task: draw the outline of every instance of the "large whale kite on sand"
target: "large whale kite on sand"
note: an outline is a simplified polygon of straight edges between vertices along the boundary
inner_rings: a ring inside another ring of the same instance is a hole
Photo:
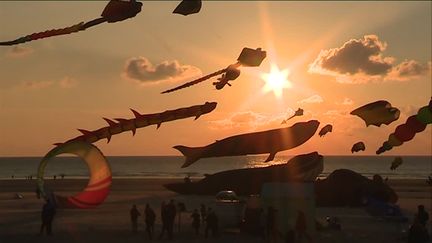
[[[273,160],[277,152],[294,148],[306,142],[314,135],[318,128],[320,123],[316,120],[311,120],[307,122],[299,122],[290,127],[245,134],[238,135],[226,138],[209,145],[202,147],[188,147],[179,145],[173,147],[180,151],[186,158],[185,162],[182,166],[182,168],[187,167],[198,160],[202,158],[245,155],[254,154],[260,154],[269,153],[269,155],[265,162]]]

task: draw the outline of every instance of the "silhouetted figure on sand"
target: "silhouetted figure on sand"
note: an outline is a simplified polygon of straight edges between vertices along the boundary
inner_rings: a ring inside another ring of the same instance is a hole
[[[35,191],[37,198],[40,199],[41,197],[41,192],[38,186]]]
[[[414,220],[414,221],[409,230],[408,239],[408,243],[428,243],[430,238],[426,228],[424,227],[417,217]]]
[[[146,204],[145,213],[144,211],[145,217],[146,231],[150,240],[154,239],[153,238],[154,230],[154,226],[156,218],[156,215],[154,211],[149,205],[150,204]]]
[[[52,222],[56,213],[56,209],[54,204],[48,199],[47,199],[45,204],[43,206],[41,216],[42,220],[42,224],[40,230],[40,235],[42,235],[44,230],[45,228],[46,230],[46,234],[48,235],[52,235]]]
[[[175,207],[174,200],[170,200],[170,202],[167,206],[167,214],[168,226],[167,224],[168,237],[170,240],[173,239],[173,231],[175,219],[177,212],[176,205]]]
[[[191,216],[192,220],[192,227],[194,228],[196,235],[199,235],[200,223],[200,214],[199,214],[197,209],[195,209]]]
[[[138,224],[138,217],[141,215],[137,208],[135,204],[134,204],[131,209],[130,212],[131,221],[132,225],[132,232],[135,233],[137,232]]]
[[[167,206],[164,200],[161,204],[161,217],[162,227],[160,235],[159,234],[159,239],[163,239],[161,238],[165,235],[163,234],[168,231],[168,219]]]
[[[427,223],[427,222],[429,219],[429,215],[426,211],[424,207],[424,205],[418,205],[418,211],[416,215],[417,220],[418,218],[419,223],[423,225],[425,228]]]
[[[200,209],[201,219],[203,224],[205,223],[207,215],[207,210],[205,205],[203,204],[201,204]]]
[[[205,239],[206,238],[208,238],[208,231],[210,230],[212,234],[213,237],[217,237],[218,235],[218,220],[217,216],[213,210],[209,207],[208,210],[208,214],[206,218]]]

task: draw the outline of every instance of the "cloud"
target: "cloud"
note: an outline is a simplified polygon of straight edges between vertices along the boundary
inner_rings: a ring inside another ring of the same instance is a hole
[[[360,39],[352,39],[344,43],[342,47],[321,51],[316,59],[312,63],[309,68],[309,72],[335,76],[337,81],[341,83],[362,83],[387,80],[406,80],[418,77],[427,73],[431,65],[421,64],[413,60],[403,62],[398,65],[394,65],[395,57],[384,57],[383,53],[387,46],[387,43],[380,41],[377,35],[367,35]]]
[[[138,81],[142,83],[156,83],[166,81],[177,81],[198,76],[202,74],[201,70],[199,68],[189,65],[181,65],[177,60],[169,61],[164,61],[156,65],[152,64],[147,58],[141,56],[139,57],[134,57],[127,60],[124,69],[123,73],[127,78],[132,79]]]
[[[24,57],[29,55],[35,51],[32,48],[28,47],[21,46],[17,45],[19,46],[15,46],[9,50],[6,54],[8,57],[17,58]]]
[[[64,89],[71,88],[77,85],[78,82],[74,79],[69,77],[64,77],[63,79],[56,81],[49,80],[45,81],[26,81],[21,84],[21,88],[22,87],[29,89],[40,89],[57,86],[58,87]]]
[[[314,95],[312,96],[307,98],[297,102],[297,103],[301,104],[310,103],[308,104],[317,103],[323,103],[324,101],[322,97],[318,95]]]
[[[346,106],[353,105],[354,104],[353,100],[349,98],[345,97],[344,100],[339,104],[344,105],[348,105]]]

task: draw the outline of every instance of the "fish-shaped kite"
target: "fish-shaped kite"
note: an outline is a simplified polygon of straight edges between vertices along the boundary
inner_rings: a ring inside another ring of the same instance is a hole
[[[297,116],[302,116],[304,114],[304,110],[300,108],[299,107],[292,116],[282,121],[281,124],[286,124],[288,121],[289,120]]]
[[[390,169],[393,170],[397,169],[403,162],[402,158],[400,157],[396,157],[393,161],[391,165]]]
[[[198,13],[201,9],[202,5],[202,1],[200,0],[183,0],[175,9],[172,13],[179,14],[186,16],[191,14]]]
[[[356,143],[352,146],[351,153],[352,151],[352,153],[361,151],[365,151],[365,144],[362,142],[358,142]]]
[[[324,126],[319,132],[319,136],[321,137],[330,132],[332,132],[332,125],[330,124],[328,124]]]
[[[218,91],[227,85],[230,86],[232,85],[228,82],[238,78],[240,74],[240,67],[242,66],[251,67],[255,67],[260,66],[262,62],[266,56],[266,52],[261,49],[262,48],[253,49],[245,47],[240,54],[238,58],[236,63],[230,65],[226,68],[215,72],[197,79],[176,87],[174,88],[163,91],[162,94],[173,92],[200,83],[218,75],[222,75],[217,82],[213,82],[213,84]]]
[[[54,29],[42,32],[35,33],[10,41],[0,42],[0,46],[8,46],[15,45],[35,40],[56,36],[65,35],[85,30],[91,27],[101,24],[105,22],[112,23],[125,20],[136,16],[140,12],[142,7],[142,3],[135,0],[126,1],[116,0],[111,0],[106,6],[103,11],[101,15],[103,17],[86,22],[81,22],[77,24],[73,25],[69,27],[58,29]]]
[[[400,112],[398,108],[392,107],[390,102],[383,100],[378,101],[367,104],[352,111],[350,114],[358,116],[366,122],[366,126],[373,125],[380,127],[383,123],[384,124],[388,125],[399,118]]]
[[[388,140],[384,142],[382,146],[376,151],[376,154],[380,154],[392,149],[394,147],[402,145],[405,142],[409,141],[413,139],[416,133],[419,133],[425,130],[428,124],[432,124],[432,97],[428,105],[420,108],[416,115],[410,116],[405,123],[400,125],[396,127],[395,132],[389,135]]]
[[[219,157],[230,156],[237,156],[253,154],[260,154],[269,153],[269,155],[265,162],[268,162],[273,160],[277,152],[294,148],[308,141],[315,133],[320,123],[316,120],[309,120],[311,121],[297,123],[290,127],[238,135],[229,137],[203,147],[198,147],[174,146],[174,148],[180,151],[186,158],[182,168],[187,167],[201,158]]]

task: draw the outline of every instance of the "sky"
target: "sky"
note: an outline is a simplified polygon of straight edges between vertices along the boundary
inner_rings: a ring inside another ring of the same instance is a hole
[[[288,127],[296,122],[318,119],[322,125],[333,124],[333,132],[323,137],[315,136],[300,147],[280,153],[290,155],[315,151],[325,155],[349,155],[354,142],[364,141],[367,150],[358,155],[372,155],[396,128],[421,107],[427,105],[432,95],[431,76],[431,28],[432,2],[315,2],[205,1],[199,14],[184,16],[171,14],[179,1],[144,1],[141,13],[135,17],[118,23],[107,23],[73,34],[34,41],[12,47],[0,46],[0,156],[43,156],[53,148],[53,143],[62,142],[79,135],[77,128],[94,130],[107,125],[101,117],[133,119],[130,107],[143,114],[160,112],[214,101],[219,103],[216,110],[194,121],[193,118],[165,123],[158,129],[154,126],[139,129],[134,137],[129,132],[114,136],[109,144],[101,140],[95,144],[107,155],[181,155],[171,147],[176,145],[203,146],[232,135],[285,127],[280,123],[300,108],[304,109],[305,115],[288,120]],[[10,40],[36,32],[69,26],[99,17],[106,4],[102,1],[94,2],[81,1],[5,2],[0,3],[0,41]],[[243,47],[261,48],[268,53],[260,67],[242,67],[240,77],[232,82],[232,86],[217,91],[211,84],[215,79],[169,94],[159,94],[164,90],[226,67],[235,62]],[[359,117],[348,114],[356,108],[378,100],[386,100],[401,111],[400,118],[389,125],[367,127]],[[424,132],[416,134],[414,138],[384,155],[432,155],[432,130],[430,124]],[[266,82],[263,76],[273,68],[284,70],[289,83],[279,96],[272,92],[263,92]]]

